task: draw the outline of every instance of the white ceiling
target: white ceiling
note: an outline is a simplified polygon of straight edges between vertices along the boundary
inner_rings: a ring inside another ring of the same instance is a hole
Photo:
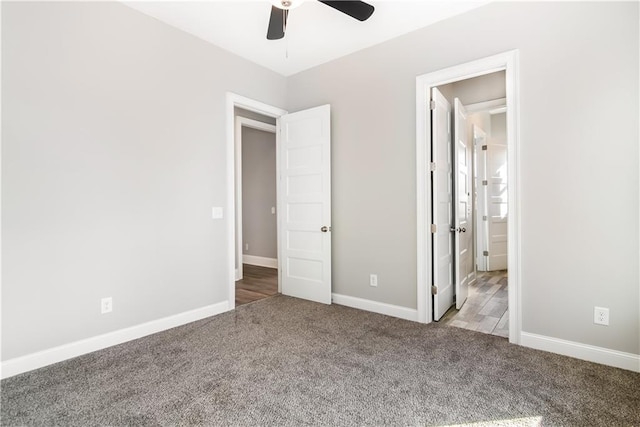
[[[212,0],[206,1],[123,1],[126,5],[283,75],[288,76],[359,50],[379,43],[485,4],[490,0],[447,0],[443,1],[425,0],[388,0],[366,1],[375,7],[375,12],[367,21],[361,22],[314,0],[307,0],[299,7],[290,12],[284,39],[272,41],[265,39],[271,6],[269,0]]]

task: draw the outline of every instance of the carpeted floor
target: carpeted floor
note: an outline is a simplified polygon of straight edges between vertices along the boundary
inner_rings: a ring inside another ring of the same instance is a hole
[[[408,426],[465,424],[494,425],[640,426],[640,374],[511,345],[505,339],[440,324],[424,325],[339,306],[325,306],[280,295],[236,308],[237,310],[1,381],[1,425],[102,426],[148,425],[283,426],[321,425],[340,426],[381,425]]]

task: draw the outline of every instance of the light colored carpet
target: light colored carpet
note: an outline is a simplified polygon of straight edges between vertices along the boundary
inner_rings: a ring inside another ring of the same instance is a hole
[[[148,425],[285,426],[319,425],[344,426],[375,425],[411,426],[465,424],[489,425],[640,426],[640,374],[511,345],[505,339],[440,324],[424,325],[335,305],[326,306],[283,296],[278,296],[242,306],[230,312],[1,381],[1,425],[110,426]]]

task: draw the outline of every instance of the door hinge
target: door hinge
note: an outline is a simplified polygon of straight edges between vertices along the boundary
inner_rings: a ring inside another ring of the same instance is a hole
[[[487,150],[487,145],[482,145],[482,150],[485,151]]]
[[[489,256],[489,251],[483,251],[483,256]]]
[[[431,233],[435,233],[437,232],[437,228],[436,224],[431,224],[430,229]]]
[[[484,221],[487,221],[488,219],[488,218],[486,215],[482,217],[483,222]]]
[[[488,180],[483,180],[482,183],[483,186],[487,186],[488,184]]]
[[[435,172],[436,170],[436,163],[434,162],[430,162],[430,163],[429,167],[431,172]]]
[[[438,290],[437,286],[434,285],[431,287],[432,295],[437,295],[438,291]]]
[[[434,100],[430,100],[430,105],[429,103],[430,110],[435,110],[436,106],[436,104]]]

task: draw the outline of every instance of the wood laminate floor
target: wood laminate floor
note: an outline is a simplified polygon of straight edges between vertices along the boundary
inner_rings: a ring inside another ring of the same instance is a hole
[[[460,310],[456,310],[454,305],[443,317],[441,321],[449,325],[499,336],[507,338],[509,333],[508,316],[508,300],[507,287],[508,279],[507,270],[491,272],[478,272],[478,277],[475,283],[469,286],[469,294],[467,300]]]
[[[236,292],[235,301],[237,306],[272,296],[278,294],[278,270],[273,268],[261,267],[247,264],[243,264],[243,279],[236,282]]]

